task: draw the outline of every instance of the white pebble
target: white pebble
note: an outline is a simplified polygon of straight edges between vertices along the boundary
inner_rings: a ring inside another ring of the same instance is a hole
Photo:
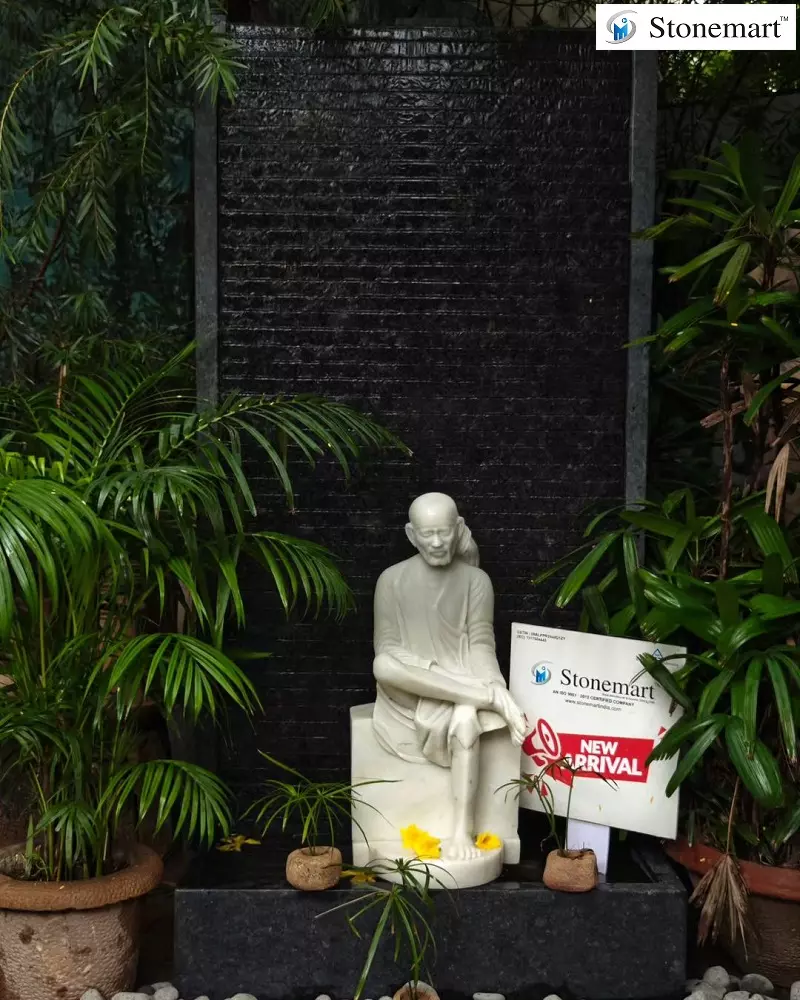
[[[162,986],[156,990],[153,996],[153,1000],[178,1000],[179,996],[178,989],[171,985]]]
[[[135,992],[118,992],[112,996],[111,1000],[152,1000],[151,996],[145,993]]]
[[[478,992],[473,995],[473,1000],[505,1000],[504,995],[498,993]]]
[[[694,978],[695,979],[688,979],[685,983],[685,988],[688,994],[693,991],[699,986],[702,981],[698,979]]]
[[[741,990],[746,990],[752,994],[759,994],[769,996],[773,993],[774,987],[771,981],[765,976],[755,973],[750,973],[742,977],[740,984]]]
[[[318,1000],[331,1000],[331,997],[327,995],[323,994],[324,995],[320,995],[315,999]],[[387,998],[387,1000],[391,1000],[391,998]]]
[[[729,992],[725,996],[725,1000],[749,1000],[749,995],[747,991],[741,990],[737,990]]]
[[[716,988],[724,991],[728,989],[730,982],[730,975],[724,967],[720,966],[713,966],[706,970],[703,976],[703,982],[711,985]]]
[[[247,993],[237,993],[231,997],[230,1000],[256,1000],[258,999],[251,994]]]
[[[701,1000],[722,1000],[728,986],[723,986],[710,982],[702,981],[691,991],[691,995]]]
[[[557,995],[553,994],[546,996],[545,1000],[561,1000],[561,998]]]
[[[791,985],[790,990],[790,1000],[800,1000],[800,981],[796,981]]]
[[[151,984],[149,988],[146,987],[141,991],[146,992],[151,992],[154,994],[157,990],[170,987],[174,985],[168,981],[162,981]]]
[[[209,997],[206,995],[202,995],[202,996],[195,998],[195,1000],[209,1000]]]
[[[102,994],[97,990],[92,988],[88,990],[82,995],[81,1000],[104,1000]]]

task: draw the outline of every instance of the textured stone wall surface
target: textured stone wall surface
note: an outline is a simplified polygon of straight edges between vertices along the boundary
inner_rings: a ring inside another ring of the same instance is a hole
[[[349,485],[327,464],[313,477],[298,469],[296,512],[285,514],[273,481],[255,470],[263,525],[320,540],[339,554],[360,606],[345,622],[284,622],[262,575],[250,579],[247,645],[274,653],[255,673],[267,714],[252,730],[234,724],[224,766],[226,776],[246,787],[256,772],[258,746],[318,777],[348,773],[348,708],[371,699],[371,593],[380,570],[411,553],[403,535],[406,508],[416,494],[436,487],[457,498],[495,584],[498,647],[505,668],[512,620],[538,621],[550,589],[532,589],[530,578],[578,542],[587,505],[620,497],[623,491],[629,193],[628,176],[629,56],[596,52],[589,33],[547,31],[501,36],[461,28],[363,30],[317,39],[302,30],[240,26],[235,31],[247,65],[238,102],[220,113],[221,393],[319,392],[374,414],[397,431],[415,455],[370,462]]]

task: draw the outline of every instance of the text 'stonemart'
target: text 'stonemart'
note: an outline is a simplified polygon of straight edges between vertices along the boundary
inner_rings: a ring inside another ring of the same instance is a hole
[[[754,50],[761,51],[797,50],[796,5],[792,3],[750,4],[746,3],[664,4],[604,4],[596,4],[596,37],[598,50]]]

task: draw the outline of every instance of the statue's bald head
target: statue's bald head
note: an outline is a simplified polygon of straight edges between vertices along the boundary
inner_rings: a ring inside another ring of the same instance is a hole
[[[414,500],[409,509],[409,520],[415,527],[434,522],[449,522],[455,524],[459,516],[455,501],[450,497],[442,493],[432,492],[420,496]]]
[[[409,510],[409,522],[406,526],[407,536],[425,561],[432,567],[444,567],[450,565],[457,553],[465,530],[464,520],[459,515],[455,502],[445,494],[432,492],[423,495],[414,500]]]

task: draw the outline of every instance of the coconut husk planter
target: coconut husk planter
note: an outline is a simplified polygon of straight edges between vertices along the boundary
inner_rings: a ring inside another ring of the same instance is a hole
[[[69,882],[43,882],[27,881],[0,874],[0,996],[5,1000],[78,1000],[92,986],[106,996],[133,988],[138,958],[139,940],[139,899],[160,883],[163,870],[161,858],[150,848],[140,845],[130,850],[128,865],[117,872],[96,878]]]
[[[554,850],[548,854],[543,875],[543,882],[549,888],[556,891],[575,893],[588,892],[597,887],[598,875],[595,852],[588,850]]]
[[[322,891],[336,886],[341,878],[342,866],[342,854],[336,847],[319,846],[314,848],[306,847],[295,850],[288,856],[286,864],[286,879],[294,888],[305,891]]]

